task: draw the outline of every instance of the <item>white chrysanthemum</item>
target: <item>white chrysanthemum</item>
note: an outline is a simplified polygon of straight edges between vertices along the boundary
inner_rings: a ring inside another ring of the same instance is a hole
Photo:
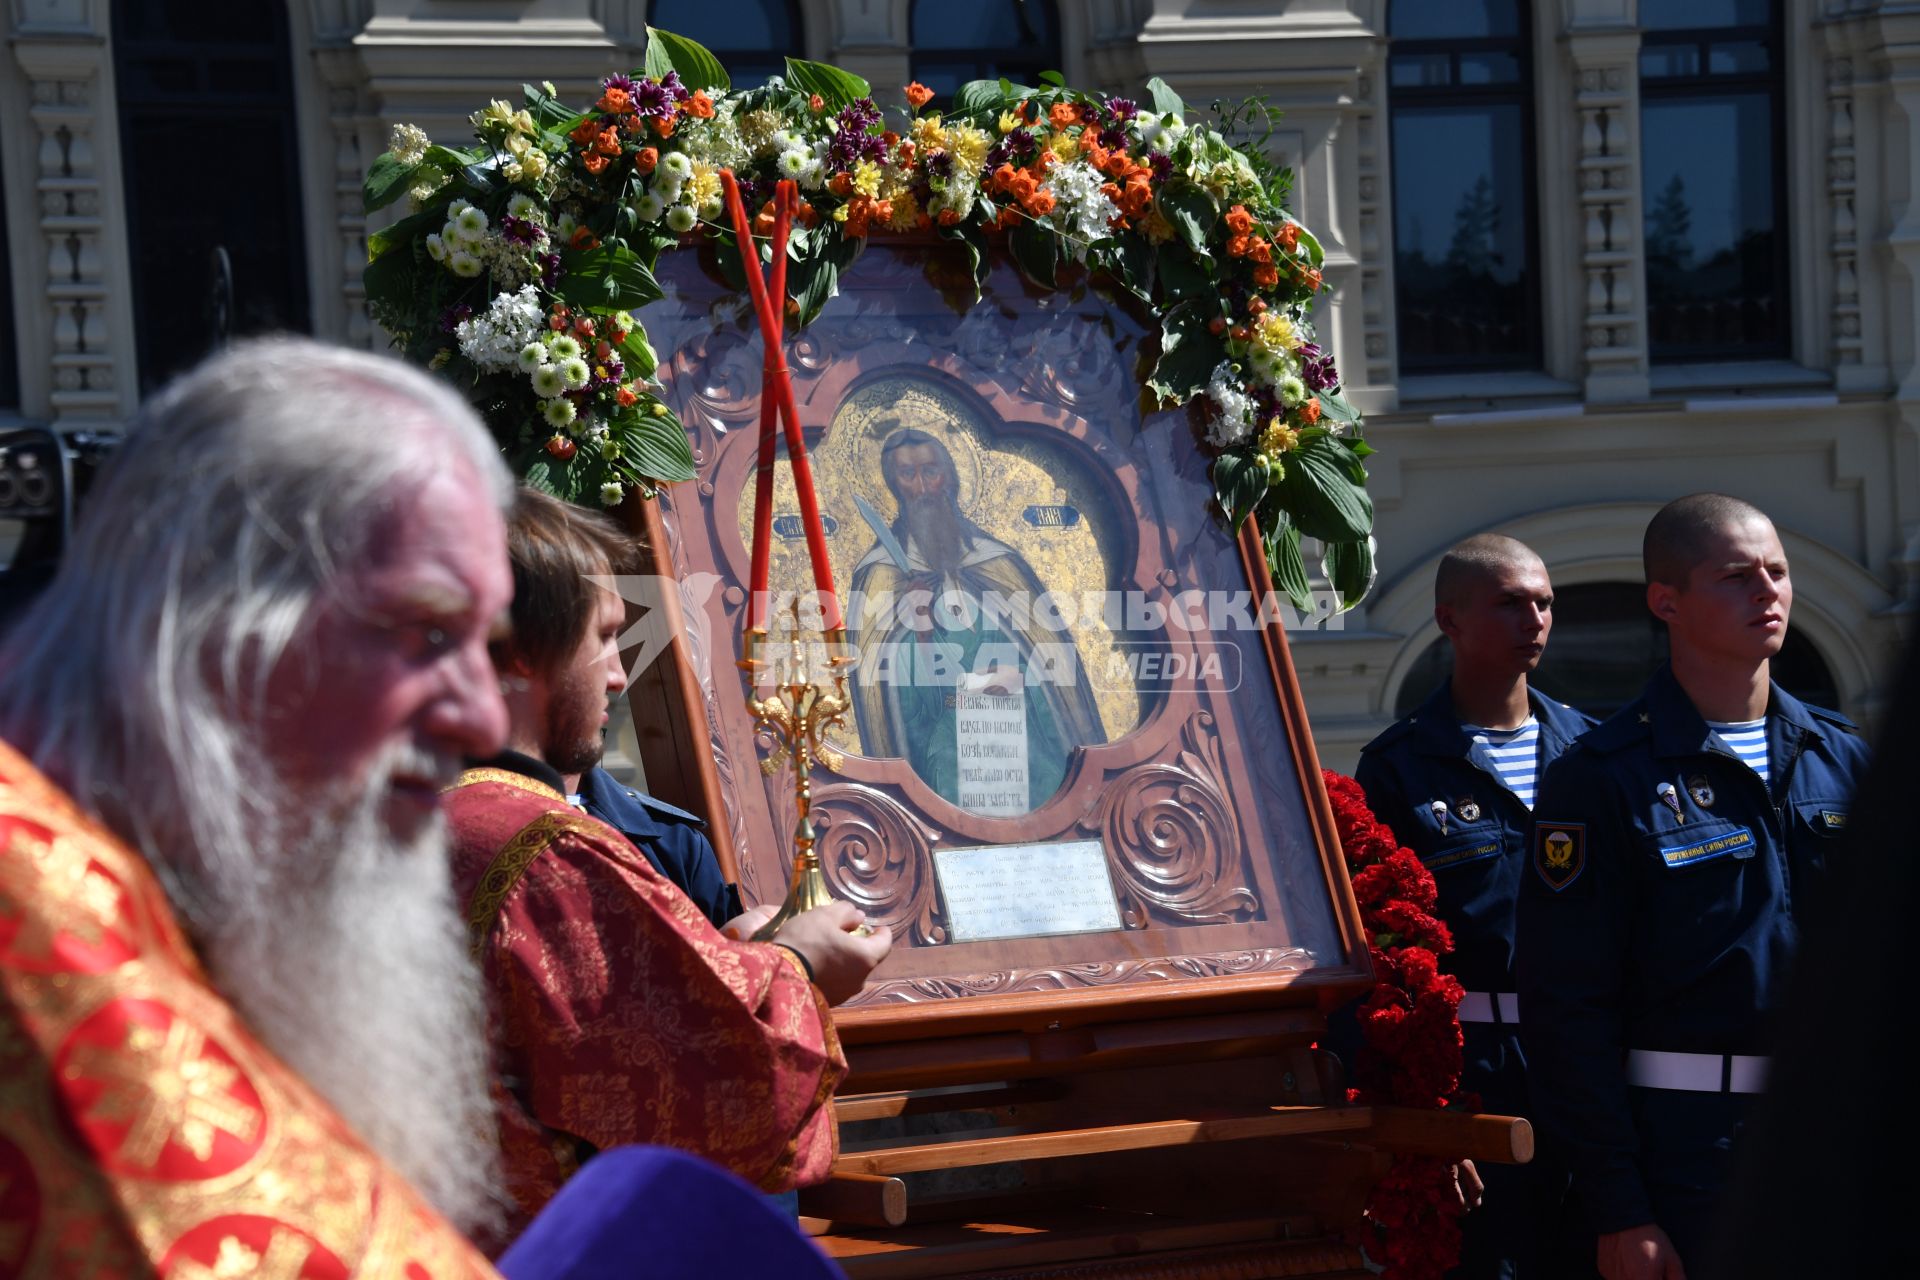
[[[455,274],[463,278],[476,278],[483,272],[483,264],[478,257],[464,249],[453,251],[448,261],[448,265]]]
[[[1277,391],[1282,403],[1288,407],[1295,407],[1303,403],[1308,393],[1304,381],[1297,376],[1289,374],[1280,378],[1277,384]]]
[[[576,356],[561,362],[558,367],[568,389],[578,389],[584,387],[590,379],[591,372],[585,360]]]
[[[776,166],[782,176],[787,178],[798,179],[812,161],[812,157],[810,151],[792,150],[781,151],[776,161]]]
[[[677,205],[666,214],[666,221],[669,228],[677,233],[685,233],[692,230],[697,221],[697,216],[692,209],[684,205]]]
[[[436,233],[429,233],[424,239],[425,248],[430,258],[437,263],[446,263],[448,256],[448,252],[443,237]]]
[[[425,151],[430,144],[430,139],[423,129],[409,123],[401,123],[391,126],[389,148],[400,163],[406,165],[417,165],[424,157]]]
[[[618,506],[624,498],[624,486],[617,482],[607,482],[600,487],[600,500],[603,506],[611,507]]]
[[[784,129],[775,133],[773,137],[774,145],[783,150],[801,149],[807,146],[806,141],[802,134],[795,130],[789,129]]]
[[[547,361],[547,349],[544,344],[536,341],[529,343],[522,347],[517,358],[518,367],[524,373],[531,374]]]
[[[665,202],[658,196],[649,191],[633,201],[632,206],[635,217],[642,222],[652,222],[658,220],[665,211]]]
[[[556,397],[547,400],[542,407],[542,413],[547,423],[556,428],[565,428],[574,421],[577,411],[572,401],[564,397]]]
[[[571,212],[561,212],[553,223],[554,232],[562,239],[569,239],[578,227],[577,219]]]
[[[1251,401],[1241,388],[1238,374],[1230,362],[1222,361],[1213,371],[1207,389],[1207,394],[1215,409],[1215,415],[1209,424],[1207,435],[1210,442],[1218,447],[1229,447],[1247,440],[1251,430]]]
[[[460,322],[455,331],[463,355],[477,366],[486,369],[506,369],[517,365],[520,351],[535,339],[544,326],[545,312],[532,285],[525,285],[516,292],[501,292],[495,296],[487,311]]]
[[[536,221],[540,212],[540,207],[537,201],[524,193],[515,193],[508,202],[507,213],[514,218],[530,221]]]
[[[534,369],[531,375],[531,384],[536,395],[548,399],[559,396],[566,388],[565,380],[559,368],[552,364],[541,364]]]
[[[546,340],[553,362],[557,364],[564,361],[578,357],[582,354],[582,349],[578,341],[570,335],[555,332],[548,335]]]
[[[469,203],[450,220],[456,235],[469,242],[479,239],[486,231],[489,225],[486,213]]]
[[[667,153],[659,162],[659,170],[674,180],[682,182],[692,175],[693,169],[691,160],[681,152],[676,151]]]

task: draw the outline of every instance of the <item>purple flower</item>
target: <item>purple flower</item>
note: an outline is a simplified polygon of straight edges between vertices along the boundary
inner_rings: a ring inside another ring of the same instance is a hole
[[[989,148],[986,157],[986,168],[990,172],[1011,161],[1012,157],[1012,147],[1010,142],[1004,138]]]
[[[945,150],[936,150],[929,155],[926,164],[927,173],[943,180],[951,178],[954,164],[953,156]]]
[[[1148,161],[1156,182],[1165,183],[1171,177],[1172,169],[1172,162],[1170,156],[1161,152],[1155,151],[1148,154]]]
[[[637,90],[637,86],[634,80],[623,74],[615,74],[602,80],[603,89],[620,89],[627,93],[630,98],[635,97]]]
[[[660,80],[661,87],[668,92],[676,103],[687,101],[691,96],[691,92],[683,85],[676,71],[669,71],[667,75]]]
[[[550,252],[539,255],[537,260],[540,267],[543,285],[550,290],[554,289],[562,275],[561,258],[557,252]]]
[[[504,238],[514,243],[525,245],[533,243],[537,237],[538,229],[532,222],[505,214],[500,221],[501,233]]]
[[[1102,129],[1099,135],[1100,145],[1110,150],[1119,150],[1124,148],[1129,141],[1124,130],[1115,126]]]
[[[1338,386],[1339,381],[1332,356],[1324,353],[1317,344],[1309,342],[1302,344],[1298,350],[1302,368],[1302,379],[1311,390],[1318,391],[1327,390]]]
[[[1108,101],[1107,108],[1109,119],[1116,125],[1123,125],[1131,121],[1140,109],[1134,101],[1124,98],[1113,98]]]
[[[635,110],[640,117],[660,117],[671,115],[673,111],[673,100],[669,91],[660,84],[651,81],[643,80],[636,85],[631,94]]]
[[[447,334],[452,334],[459,323],[472,316],[474,308],[464,303],[459,303],[446,309],[439,322],[440,331]]]

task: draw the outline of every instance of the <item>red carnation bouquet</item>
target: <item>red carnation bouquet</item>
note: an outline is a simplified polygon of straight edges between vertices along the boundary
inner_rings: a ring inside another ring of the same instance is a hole
[[[1326,770],[1324,778],[1369,945],[1377,985],[1356,1010],[1363,1043],[1352,1066],[1356,1086],[1348,1091],[1349,1103],[1472,1110],[1478,1100],[1459,1095],[1463,1043],[1456,1012],[1464,990],[1456,979],[1439,971],[1438,958],[1454,949],[1449,929],[1433,913],[1438,892],[1430,871],[1372,814],[1360,785],[1351,778]],[[1401,1154],[1373,1188],[1365,1213],[1381,1234],[1371,1249],[1388,1280],[1438,1280],[1457,1262],[1460,1248],[1459,1205],[1449,1159]]]

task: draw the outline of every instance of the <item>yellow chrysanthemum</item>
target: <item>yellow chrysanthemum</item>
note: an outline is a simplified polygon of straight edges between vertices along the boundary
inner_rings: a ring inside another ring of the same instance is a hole
[[[1074,137],[1062,132],[1055,132],[1048,137],[1047,144],[1048,150],[1060,161],[1065,162],[1073,160],[1079,152],[1079,143]]]
[[[963,171],[975,171],[984,166],[991,141],[989,135],[982,129],[968,125],[957,125],[947,130],[947,148]]]
[[[1011,132],[1020,125],[1020,118],[1011,112],[1002,112],[998,118],[998,128],[1000,133],[1006,134]]]
[[[718,171],[711,165],[695,163],[683,202],[698,207],[720,201],[722,197],[722,186]]]
[[[861,160],[856,162],[851,173],[853,191],[857,194],[875,198],[879,198],[882,173],[878,164],[869,160]]]
[[[895,231],[906,231],[915,227],[919,212],[918,200],[911,191],[903,191],[892,198],[892,213],[887,223],[888,227]]]
[[[940,115],[936,114],[915,118],[912,127],[912,138],[917,149],[923,153],[929,151],[946,147],[948,143],[946,130],[942,127]]]
[[[1299,442],[1299,432],[1289,427],[1281,417],[1274,417],[1261,435],[1260,452],[1275,456],[1289,452],[1296,448]]]
[[[1149,211],[1145,227],[1145,231],[1151,243],[1162,244],[1169,242],[1175,235],[1173,226],[1157,207]]]
[[[1275,353],[1298,350],[1301,340],[1289,318],[1276,310],[1270,310],[1260,317],[1255,326],[1254,341]]]

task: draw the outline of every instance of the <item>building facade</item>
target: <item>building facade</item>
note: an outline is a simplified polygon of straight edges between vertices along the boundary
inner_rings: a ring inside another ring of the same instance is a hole
[[[637,65],[648,22],[702,39],[744,80],[771,73],[785,50],[841,65],[884,87],[1060,69],[1072,84],[1119,93],[1161,75],[1191,103],[1261,93],[1286,113],[1270,142],[1296,170],[1294,212],[1322,237],[1331,289],[1319,317],[1372,441],[1380,578],[1374,594],[1337,627],[1292,636],[1323,760],[1350,768],[1362,743],[1430,686],[1443,659],[1431,615],[1431,573],[1448,545],[1478,531],[1509,532],[1540,551],[1562,594],[1547,686],[1601,710],[1643,673],[1661,643],[1637,607],[1640,531],[1666,499],[1706,487],[1742,495],[1773,514],[1794,566],[1796,648],[1781,665],[1801,690],[1870,719],[1886,695],[1903,622],[1920,598],[1920,189],[1920,10],[1880,0],[968,0],[8,0],[0,86],[0,421],[109,428],[223,333],[282,327],[375,347],[358,279],[366,247],[359,181],[397,121],[459,140],[474,107],[546,78],[574,97],[600,76]]]

